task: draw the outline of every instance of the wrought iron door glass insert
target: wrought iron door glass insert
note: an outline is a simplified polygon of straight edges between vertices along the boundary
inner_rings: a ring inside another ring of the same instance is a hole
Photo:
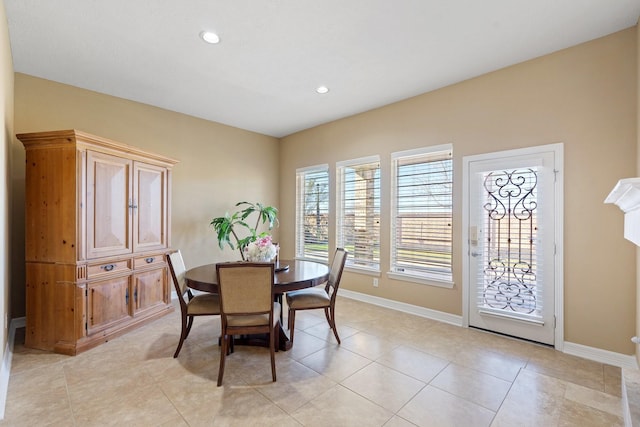
[[[537,285],[538,264],[536,253],[536,243],[538,238],[537,215],[538,201],[537,190],[538,176],[535,168],[507,171],[494,171],[485,174],[483,184],[485,192],[483,202],[485,237],[485,248],[483,252],[482,285],[479,307],[517,315],[541,317],[541,300],[540,289]]]

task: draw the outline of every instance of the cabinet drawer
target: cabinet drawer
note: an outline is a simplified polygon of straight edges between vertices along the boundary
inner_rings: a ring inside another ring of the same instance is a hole
[[[151,255],[143,257],[135,258],[134,261],[134,268],[136,270],[153,266],[158,266],[164,263],[164,254],[154,254],[156,255]]]
[[[107,274],[112,274],[118,272],[130,271],[131,269],[130,260],[124,260],[120,261],[105,262],[100,264],[89,265],[87,270],[87,274],[89,278]]]

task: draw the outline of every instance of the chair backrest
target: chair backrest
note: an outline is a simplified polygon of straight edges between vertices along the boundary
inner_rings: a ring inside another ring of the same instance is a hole
[[[274,263],[233,262],[231,263],[220,263],[216,265],[217,278],[221,303],[221,310],[223,314],[235,314],[266,313],[272,311],[273,305]]]
[[[186,282],[184,277],[185,275],[186,269],[180,250],[167,255],[167,262],[169,267],[176,291],[181,298],[187,290]]]
[[[326,287],[326,291],[332,296],[332,299],[334,299],[340,283],[343,271],[348,253],[345,249],[341,248],[337,248],[333,258]]]

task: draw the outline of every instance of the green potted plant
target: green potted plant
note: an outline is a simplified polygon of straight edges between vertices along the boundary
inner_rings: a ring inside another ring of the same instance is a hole
[[[225,216],[213,218],[210,224],[212,225],[217,235],[219,246],[223,250],[226,243],[232,249],[238,249],[243,260],[245,260],[244,248],[250,243],[261,237],[269,235],[267,231],[258,234],[257,230],[260,224],[268,224],[268,230],[271,230],[278,222],[277,215],[278,211],[275,207],[262,205],[261,203],[239,202],[234,206],[243,208],[231,214],[225,212]],[[244,228],[250,233],[246,237],[240,238],[238,233],[237,226]],[[257,218],[254,227],[251,227],[246,220],[253,214],[257,214]],[[232,236],[235,242],[235,247],[232,241]]]

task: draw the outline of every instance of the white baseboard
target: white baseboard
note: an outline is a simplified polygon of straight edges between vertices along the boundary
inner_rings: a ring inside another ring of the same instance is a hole
[[[591,360],[623,368],[638,369],[636,358],[632,355],[626,355],[592,347],[582,345],[565,341],[563,350],[565,353]]]
[[[25,327],[26,323],[26,319],[23,317],[19,318],[11,319],[6,346],[2,363],[0,370],[0,419],[4,419],[10,374],[16,328]]]
[[[348,298],[399,311],[427,318],[456,326],[462,326],[462,316],[455,315],[422,307],[383,298],[343,289],[339,289],[338,295]]]
[[[423,317],[457,326],[462,326],[462,316],[459,316],[413,305],[343,289],[339,289],[339,295],[348,298],[395,310],[412,314]],[[602,363],[623,368],[630,368],[637,369],[638,367],[635,356],[622,354],[596,348],[586,346],[565,341],[563,344],[563,352],[569,354]]]

